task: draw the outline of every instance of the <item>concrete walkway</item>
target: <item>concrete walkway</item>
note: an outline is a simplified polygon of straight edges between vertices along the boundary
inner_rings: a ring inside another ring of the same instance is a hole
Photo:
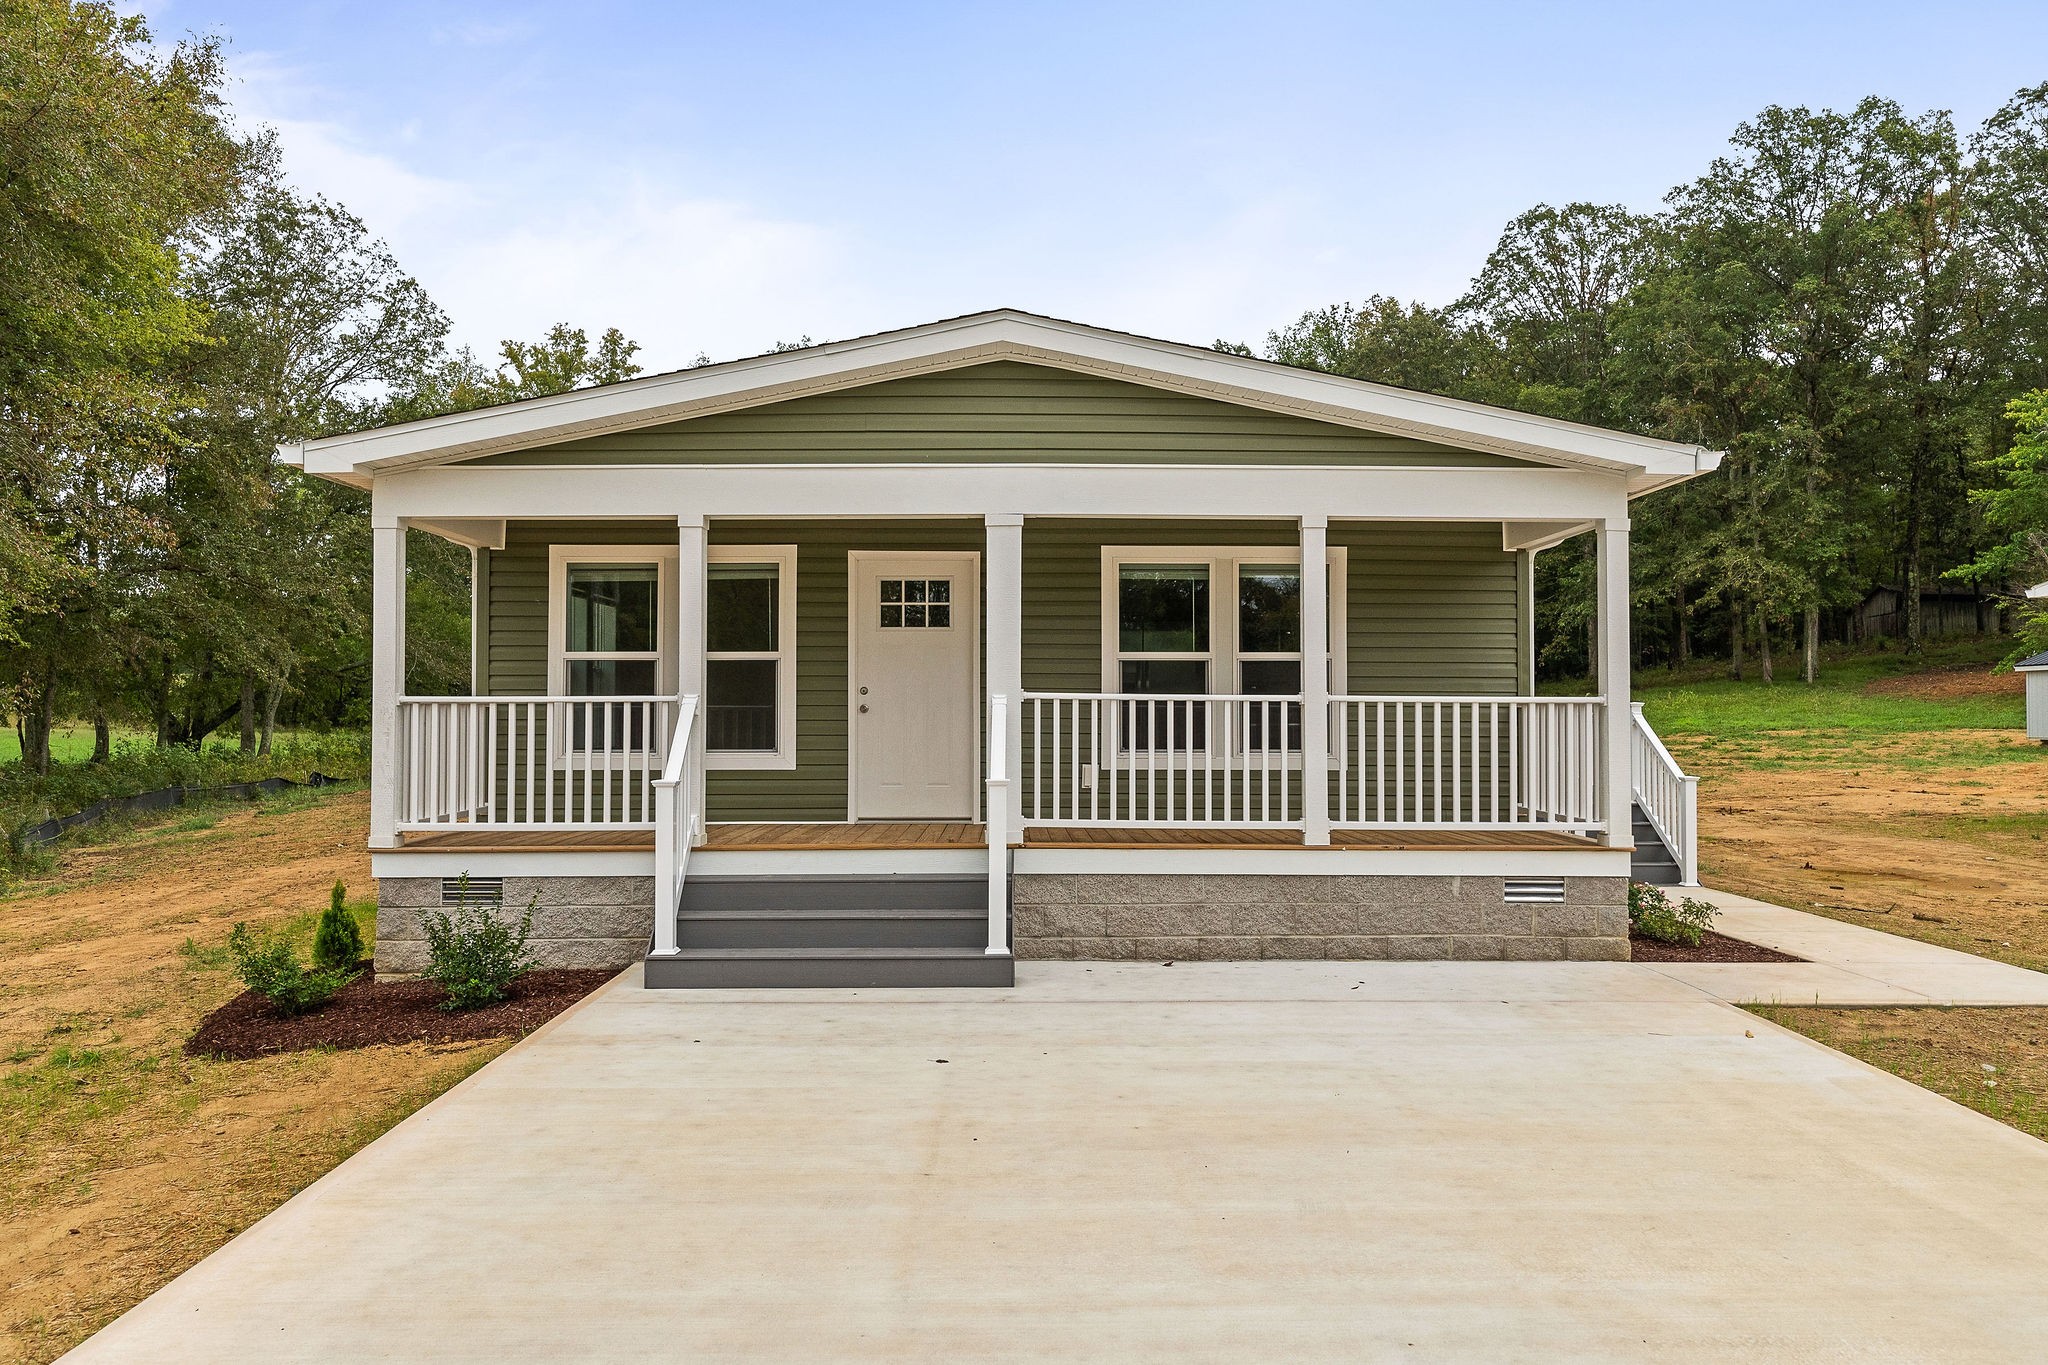
[[[2048,975],[1876,930],[1712,889],[1686,893],[1712,902],[1721,912],[1713,927],[1723,934],[1808,959],[1797,964],[1702,964],[1646,963],[1640,965],[1727,1001],[1746,1004],[1869,1006],[1894,1005],[2048,1005]]]
[[[626,976],[385,1136],[78,1350],[85,1362],[644,1360],[1873,1360],[2007,1361],[2037,1355],[2048,1330],[2048,1145],[1716,1001],[1666,973],[1635,964],[1027,963],[1015,991],[645,992]]]

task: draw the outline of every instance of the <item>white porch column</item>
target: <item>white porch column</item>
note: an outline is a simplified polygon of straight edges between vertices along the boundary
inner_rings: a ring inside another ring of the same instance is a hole
[[[1623,519],[1603,520],[1596,531],[1597,627],[1597,678],[1600,694],[1605,700],[1605,744],[1607,845],[1625,847],[1632,844],[1631,710],[1629,521]]]
[[[404,691],[405,661],[406,522],[399,518],[373,515],[372,610],[371,788],[370,847],[397,848],[399,811],[398,702]]]
[[[1008,758],[1007,769],[1014,793],[1021,783],[1022,657],[1022,537],[1024,517],[1016,513],[989,513],[985,515],[986,567],[987,694],[1008,698],[1002,743]],[[1023,827],[1022,801],[1011,799],[1002,844],[1020,841]],[[989,837],[992,849],[998,841],[999,832],[991,828]]]
[[[1301,729],[1304,844],[1326,847],[1331,841],[1328,777],[1329,763],[1329,699],[1331,692],[1327,518],[1320,516],[1303,516],[1300,520],[1301,574],[1301,631],[1303,708]]]
[[[685,513],[678,515],[677,622],[677,694],[700,698],[692,744],[702,753],[705,725],[707,578],[707,520],[699,513]],[[694,779],[695,789],[687,795],[698,820],[705,819],[704,764],[691,762],[684,771]]]
[[[1535,633],[1535,567],[1536,549],[1524,549],[1517,553],[1519,652],[1517,690],[1523,696],[1535,696],[1536,658]]]

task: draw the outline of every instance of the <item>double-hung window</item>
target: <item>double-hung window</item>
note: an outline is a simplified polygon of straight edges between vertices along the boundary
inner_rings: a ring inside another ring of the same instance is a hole
[[[715,768],[793,768],[795,764],[795,546],[712,546],[708,553],[706,593],[706,669],[703,705],[707,766]]]
[[[555,746],[558,756],[607,750],[616,753],[646,752],[659,742],[648,730],[657,719],[651,707],[630,700],[595,706],[579,699],[614,697],[641,702],[669,696],[673,690],[673,551],[651,546],[555,546],[550,562],[550,691],[580,701],[567,706]]]
[[[1235,703],[1233,748],[1300,750],[1301,713],[1298,698],[1302,694],[1301,577],[1298,547],[1257,548],[1175,547],[1105,547],[1103,554],[1104,691],[1178,697],[1230,694],[1277,700]],[[1212,705],[1169,701],[1150,703],[1134,698],[1119,706],[1120,748],[1208,748]],[[1345,551],[1329,552],[1331,685],[1335,691],[1343,675]]]

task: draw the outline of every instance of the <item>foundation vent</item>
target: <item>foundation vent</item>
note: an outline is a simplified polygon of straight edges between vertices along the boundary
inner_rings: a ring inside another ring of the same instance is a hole
[[[441,878],[441,904],[445,906],[458,906],[464,904],[502,904],[505,884],[502,877]]]
[[[1506,879],[1504,900],[1508,903],[1521,903],[1538,904],[1561,903],[1565,902],[1565,885],[1561,878],[1545,879]]]

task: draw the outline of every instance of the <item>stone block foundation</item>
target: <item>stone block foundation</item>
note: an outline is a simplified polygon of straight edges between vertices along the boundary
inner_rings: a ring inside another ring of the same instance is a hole
[[[1566,877],[1563,903],[1508,903],[1502,877],[1370,875],[1214,875],[1062,873],[1017,875],[1013,884],[1013,947],[1018,959],[1244,960],[1249,959],[1514,960],[1628,960],[1626,877]]]
[[[506,877],[502,903],[495,909],[500,917],[515,923],[531,901],[534,907],[529,950],[538,966],[553,968],[621,968],[645,956],[652,930],[654,887],[652,877]],[[441,878],[381,878],[378,887],[375,964],[379,976],[419,973],[427,966],[427,947],[420,917],[424,911],[443,909]]]

